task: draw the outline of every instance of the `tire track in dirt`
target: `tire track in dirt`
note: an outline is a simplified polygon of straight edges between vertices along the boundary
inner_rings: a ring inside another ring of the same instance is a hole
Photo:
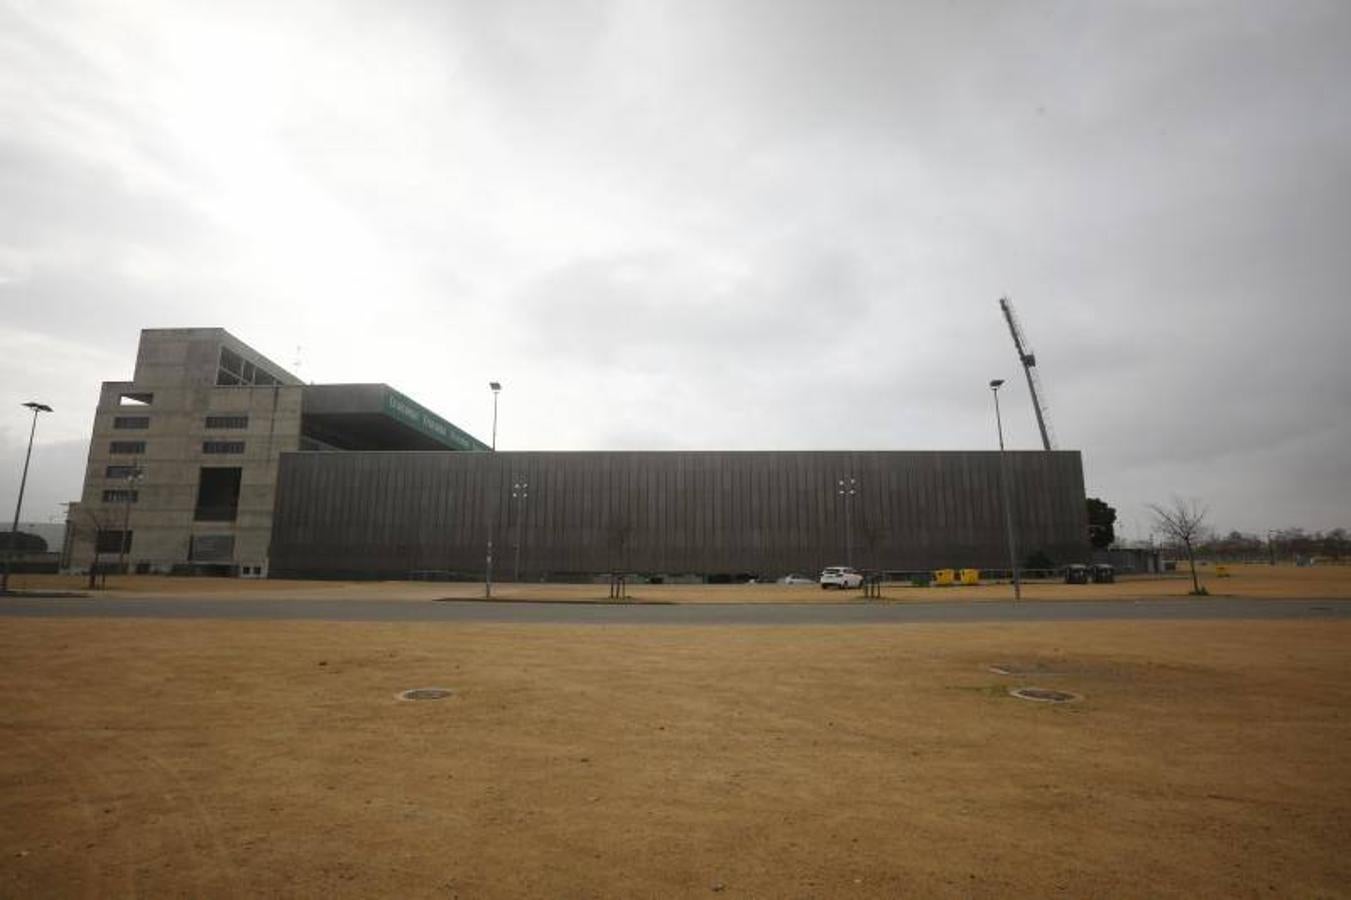
[[[93,783],[103,795],[111,797],[115,792],[97,769],[79,758],[67,756],[63,747],[58,746],[54,740],[38,736],[28,736],[11,729],[8,736],[27,746],[44,765],[54,766],[59,773],[68,793],[88,824],[91,838],[101,833],[101,820],[91,802],[87,785]],[[125,880],[120,890],[111,891],[105,883],[106,873],[91,854],[78,853],[88,877],[84,897],[101,898],[114,894],[125,897],[137,897],[134,869],[128,864],[124,869]],[[122,859],[130,860],[133,848],[131,842],[123,829],[115,829]],[[83,777],[76,771],[77,767],[84,772]]]
[[[213,862],[228,895],[238,893],[238,868],[232,861],[221,837],[222,827],[217,817],[206,810],[194,789],[159,756],[148,750],[141,741],[132,740],[130,749],[118,745],[125,742],[115,732],[101,745],[95,758],[126,772],[143,772],[149,775],[136,792],[141,797],[150,797],[158,781],[160,795],[175,813],[174,819],[188,823],[188,828],[159,827],[153,830],[165,851],[180,862],[192,862],[189,866],[175,867],[177,871],[192,873],[195,896],[203,896],[207,885],[199,873]],[[118,790],[96,764],[60,745],[51,737],[15,735],[39,751],[38,759],[50,761],[60,768],[94,834],[100,834],[101,821],[81,781],[80,773],[104,795],[112,799]],[[82,854],[93,876],[86,897],[139,896],[136,860],[145,856],[143,843],[132,844],[128,829],[116,828],[118,855],[124,862],[124,887],[118,890],[109,890],[103,884],[106,873],[101,872],[88,854]],[[41,698],[35,691],[26,690],[26,698],[36,709],[41,707]],[[199,843],[211,847],[210,860],[197,849]]]
[[[243,895],[238,883],[238,867],[232,860],[221,835],[223,828],[219,816],[209,811],[200,800],[200,792],[191,786],[171,765],[137,741],[133,743],[134,751],[174,786],[162,791],[162,795],[184,814],[189,823],[193,823],[201,843],[209,845],[215,864],[214,872],[219,873],[226,895]],[[196,849],[200,842],[184,832],[179,840],[188,846],[188,855],[199,863],[207,857]],[[206,885],[198,874],[195,886],[199,889],[196,896],[204,896]],[[123,750],[124,758],[130,759],[132,755]],[[200,873],[201,869],[200,865],[194,867],[194,872]]]

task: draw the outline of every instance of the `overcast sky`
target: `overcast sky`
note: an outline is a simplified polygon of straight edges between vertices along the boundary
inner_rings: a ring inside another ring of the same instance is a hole
[[[1120,508],[1119,535],[1147,534],[1146,502],[1200,497],[1220,529],[1351,526],[1351,102],[1351,4],[1331,2],[806,2],[731,0],[652,2],[82,2],[0,0],[0,514],[11,515],[34,398],[56,407],[40,422],[23,518],[46,521],[78,495],[99,381],[130,379],[141,327],[221,326],[309,381],[385,381],[486,440],[492,427],[491,378],[501,382],[500,449],[971,449],[997,446],[988,380],[1003,376],[1004,425],[1012,448],[1040,446],[1026,385],[996,301],[1010,295],[1036,353],[1058,446],[1083,451],[1087,490]]]

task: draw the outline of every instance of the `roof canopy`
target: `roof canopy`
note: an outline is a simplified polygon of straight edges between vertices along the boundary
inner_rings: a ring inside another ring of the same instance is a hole
[[[328,384],[305,386],[302,400],[302,432],[307,436],[344,450],[488,450],[487,445],[385,384]]]

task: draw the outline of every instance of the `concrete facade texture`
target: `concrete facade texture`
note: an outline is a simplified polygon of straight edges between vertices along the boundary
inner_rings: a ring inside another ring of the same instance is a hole
[[[998,452],[706,452],[310,453],[282,455],[272,547],[272,573],[282,576],[403,578],[414,572],[484,573],[488,540],[493,542],[497,578],[513,578],[519,543],[521,579],[604,572],[780,575],[842,564],[877,570],[906,571],[948,566],[1008,569]],[[1078,451],[1013,451],[1005,455],[1021,561],[1038,550],[1060,564],[1089,558],[1082,466]],[[852,478],[854,494],[840,493]]]
[[[143,330],[132,382],[104,382],[97,407],[81,501],[71,506],[67,567],[87,570],[94,557],[97,532],[131,531],[128,565],[158,572],[193,563],[195,556],[208,556],[199,563],[236,565],[256,575],[266,572],[279,455],[300,448],[302,387],[300,380],[220,328]],[[240,473],[236,515],[229,521],[199,521],[195,515],[202,469],[238,468]],[[273,378],[275,384],[219,385],[223,349]],[[209,417],[223,421],[247,419],[245,427],[210,427]],[[207,445],[241,445],[241,452],[207,453]],[[104,552],[100,562],[112,564],[117,552]],[[139,478],[129,479],[124,470],[139,471]],[[133,492],[134,502],[126,495],[107,492]],[[194,553],[194,547],[216,549]]]

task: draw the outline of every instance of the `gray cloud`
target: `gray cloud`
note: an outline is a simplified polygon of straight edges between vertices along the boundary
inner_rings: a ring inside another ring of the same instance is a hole
[[[1222,527],[1348,526],[1351,411],[1346,358],[1351,111],[1342,96],[1351,76],[1351,16],[1339,2],[930,4],[779,2],[755,3],[403,4],[377,11],[355,4],[243,4],[211,8],[0,5],[0,238],[0,403],[14,410],[30,393],[62,396],[49,439],[70,442],[85,434],[98,379],[127,377],[138,327],[220,323],[287,363],[302,344],[306,378],[388,380],[477,433],[490,427],[483,381],[502,379],[504,447],[982,447],[994,444],[987,379],[1002,376],[1011,444],[1037,447],[1036,427],[996,299],[1011,294],[1036,349],[1061,445],[1083,449],[1089,487],[1143,522],[1143,504],[1175,493],[1205,497]],[[21,416],[0,425],[0,468],[16,472]],[[73,496],[79,478],[56,466],[40,490]]]

